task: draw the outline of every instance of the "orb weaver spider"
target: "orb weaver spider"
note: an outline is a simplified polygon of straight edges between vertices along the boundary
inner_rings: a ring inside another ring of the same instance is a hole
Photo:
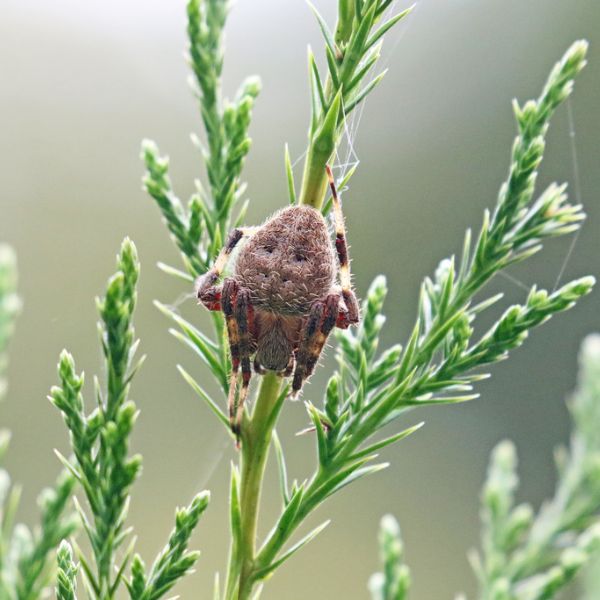
[[[229,387],[228,406],[231,428],[239,443],[244,406],[251,377],[251,359],[254,355],[254,371],[259,374],[272,370],[284,377],[292,376],[292,396],[297,397],[308,377],[312,374],[331,330],[335,327],[343,329],[359,322],[358,302],[352,287],[343,213],[331,170],[327,164],[326,169],[332,196],[336,239],[333,245],[325,220],[320,211],[309,206],[295,205],[282,209],[257,228],[233,229],[211,269],[196,281],[197,298],[206,308],[223,312],[227,328],[232,367]],[[218,283],[236,246],[244,238],[248,238],[236,257],[232,276]],[[242,384],[237,403],[236,396],[241,365]],[[339,285],[335,281],[339,272]],[[335,261],[336,251],[339,265]]]

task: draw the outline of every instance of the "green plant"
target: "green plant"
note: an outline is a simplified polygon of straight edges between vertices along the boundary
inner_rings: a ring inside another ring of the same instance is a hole
[[[528,504],[514,505],[514,495],[518,484],[515,447],[509,442],[503,442],[494,449],[482,498],[482,554],[477,558],[474,554],[472,562],[480,585],[480,599],[485,600],[538,600],[552,597],[572,579],[600,546],[600,522],[597,515],[600,510],[600,335],[586,337],[581,349],[579,384],[568,405],[573,421],[573,431],[568,451],[563,448],[557,453],[558,478],[554,496],[545,502],[536,516]]]
[[[74,479],[65,473],[61,474],[54,487],[43,490],[38,500],[41,512],[40,525],[32,531],[22,523],[14,524],[21,494],[20,486],[12,485],[10,475],[2,468],[0,474],[0,598],[8,600],[37,600],[46,592],[53,573],[51,556],[58,543],[74,531],[74,519],[65,512],[74,484]],[[2,377],[7,362],[6,353],[8,342],[13,333],[16,318],[20,311],[21,303],[16,291],[17,283],[16,257],[11,248],[0,244],[0,397],[7,387]],[[0,430],[0,461],[4,458],[10,439],[10,433],[6,430]]]
[[[307,401],[307,408],[315,433],[317,452],[316,470],[309,480],[301,482],[288,478],[282,445],[273,431],[288,391],[282,379],[273,373],[264,374],[251,411],[246,413],[242,427],[240,464],[232,468],[230,501],[231,519],[231,546],[224,593],[217,589],[215,597],[228,599],[257,597],[261,585],[284,561],[321,531],[327,522],[288,548],[289,539],[303,521],[326,498],[358,478],[385,468],[386,464],[371,464],[380,449],[416,431],[418,424],[380,440],[378,431],[416,406],[462,402],[476,397],[471,386],[488,374],[472,371],[503,359],[526,339],[530,329],[570,306],[593,288],[593,277],[574,280],[552,293],[533,287],[523,304],[509,307],[479,340],[473,340],[473,320],[500,299],[501,295],[475,302],[475,297],[496,273],[539,252],[542,240],[575,231],[583,217],[581,207],[568,204],[564,186],[550,185],[537,200],[533,200],[535,179],[544,149],[544,139],[552,113],[571,91],[575,76],[585,64],[586,42],[576,42],[554,68],[538,100],[514,107],[518,126],[508,177],[501,189],[493,214],[486,212],[476,241],[468,230],[460,262],[452,258],[442,261],[433,278],[426,278],[421,289],[418,318],[407,344],[378,352],[379,335],[385,321],[381,311],[387,288],[381,276],[374,281],[363,304],[361,325],[355,330],[338,334],[338,370],[329,380],[322,409]],[[248,123],[257,84],[250,95],[245,85],[233,104],[221,102],[219,93],[226,5],[220,0],[191,0],[188,6],[190,53],[206,136],[204,155],[210,190],[199,185],[186,210],[173,193],[168,174],[168,160],[159,156],[155,144],[145,141],[142,154],[147,168],[145,187],[158,204],[166,224],[182,255],[185,271],[161,265],[163,269],[187,282],[204,273],[223,243],[226,230],[243,222],[247,200],[234,218],[232,210],[243,193],[240,176],[243,159],[249,148]],[[327,77],[323,79],[309,51],[312,109],[308,144],[300,193],[297,197],[288,152],[285,161],[290,200],[328,212],[325,164],[333,158],[347,116],[381,80],[381,75],[365,83],[379,55],[379,45],[385,33],[409,11],[403,11],[385,22],[383,17],[393,0],[340,0],[336,30],[332,33],[320,15],[314,10],[326,43]],[[213,312],[214,336],[210,337],[166,305],[156,304],[177,326],[172,334],[193,350],[208,367],[226,397],[229,365],[222,315]],[[282,511],[263,543],[257,547],[256,533],[262,481],[270,445],[275,449],[281,480]],[[180,367],[181,374],[228,430],[228,420],[219,405],[192,376]],[[236,139],[235,167],[226,166]],[[222,202],[223,184],[231,201]]]
[[[380,559],[383,568],[381,572],[376,573],[370,578],[368,586],[373,600],[407,600],[410,587],[410,570],[403,560],[404,549],[399,524],[392,515],[386,515],[381,520],[378,543]]]
[[[599,556],[600,540],[600,334],[587,336],[582,345],[578,385],[568,404],[573,424],[569,448],[561,448],[556,452],[557,480],[554,496],[543,503],[537,515],[528,503],[515,505],[515,494],[518,486],[516,450],[511,441],[502,441],[492,452],[487,478],[482,494],[482,554],[472,553],[470,558],[479,586],[479,600],[549,600],[556,597],[583,567]],[[404,564],[400,529],[394,518],[388,515],[382,521],[379,543],[383,573],[374,575],[369,585],[373,600],[405,600],[410,582],[407,568]],[[589,569],[583,600],[597,599],[597,570]]]
[[[57,369],[61,385],[51,390],[51,401],[62,413],[69,432],[73,455],[72,460],[58,456],[81,486],[88,504],[89,514],[76,502],[81,521],[89,541],[94,561],[94,565],[79,550],[78,557],[89,597],[101,600],[113,600],[124,583],[132,600],[155,600],[164,596],[179,579],[188,573],[197,560],[199,553],[186,550],[190,537],[208,503],[208,492],[203,492],[196,496],[188,507],[177,511],[175,527],[164,550],[160,553],[149,572],[138,554],[133,557],[130,580],[125,580],[124,574],[133,553],[134,541],[130,541],[132,529],[125,527],[131,489],[140,472],[141,456],[129,456],[129,438],[138,414],[135,404],[128,398],[131,381],[142,362],[134,360],[137,347],[132,321],[136,298],[136,286],[139,273],[139,264],[134,244],[126,238],[117,261],[117,272],[108,282],[106,296],[97,300],[100,339],[105,363],[106,381],[103,389],[97,377],[94,381],[96,408],[87,415],[82,394],[83,375],[77,374],[73,358],[64,350]],[[60,553],[58,589],[64,598],[75,598],[75,570],[67,547],[63,546]],[[125,549],[117,559],[117,552],[127,543]]]
[[[600,596],[600,558],[597,554],[595,558],[586,569],[583,582],[583,588],[581,600],[594,600]]]
[[[77,584],[76,578],[79,566],[74,563],[71,546],[64,539],[60,545],[57,554],[58,571],[57,575],[56,596],[57,600],[75,600]]]
[[[21,302],[16,292],[17,282],[17,276],[16,257],[14,252],[10,246],[4,244],[0,244],[0,399],[5,395],[7,386],[4,377],[4,373],[6,369],[8,360],[7,351],[7,347],[14,330],[16,318],[20,311],[21,306]]]

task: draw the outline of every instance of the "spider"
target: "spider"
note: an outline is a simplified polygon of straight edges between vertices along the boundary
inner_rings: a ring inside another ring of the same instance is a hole
[[[250,229],[233,229],[211,269],[196,281],[197,298],[207,309],[223,311],[225,317],[232,363],[228,402],[230,426],[239,443],[244,406],[251,377],[251,359],[254,355],[254,370],[258,375],[271,370],[286,378],[292,376],[292,396],[297,398],[306,379],[312,374],[329,334],[334,327],[344,329],[359,322],[358,302],[352,288],[342,209],[330,167],[326,166],[332,196],[336,238],[335,249],[320,211],[308,206],[294,205],[281,210],[259,227]],[[232,276],[217,284],[236,246],[244,238],[248,238],[236,257]],[[237,403],[236,396],[241,365],[242,383]],[[336,250],[339,263],[338,269],[335,259]],[[335,281],[339,272],[339,285]]]

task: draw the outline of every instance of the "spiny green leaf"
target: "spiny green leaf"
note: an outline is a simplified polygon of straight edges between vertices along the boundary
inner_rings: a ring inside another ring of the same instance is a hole
[[[378,30],[369,38],[365,45],[365,49],[369,49],[375,44],[395,25],[401,20],[409,14],[415,8],[415,3],[409,7],[391,18],[387,22],[380,26]]]
[[[322,33],[324,39],[328,48],[333,54],[335,57],[339,51],[336,46],[333,35],[329,29],[325,21],[316,8],[309,0],[306,0],[309,6],[316,18]]]
[[[289,503],[288,480],[287,469],[283,450],[278,436],[276,430],[273,430],[273,444],[277,461],[279,474],[280,490],[284,507]]]
[[[329,525],[330,521],[328,520],[323,523],[314,529],[280,556],[276,561],[265,567],[260,568],[254,573],[254,577],[258,580],[263,579],[275,570],[296,552],[311,541]]]
[[[288,144],[285,144],[285,164],[286,176],[288,188],[289,201],[290,205],[294,205],[296,202],[296,195],[294,181],[293,171],[290,157]]]

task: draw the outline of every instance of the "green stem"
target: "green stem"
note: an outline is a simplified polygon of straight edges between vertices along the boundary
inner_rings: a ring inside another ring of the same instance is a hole
[[[327,193],[328,183],[325,166],[331,159],[340,140],[340,116],[336,115],[336,119],[323,131],[324,124],[327,119],[327,113],[336,95],[349,83],[350,77],[348,77],[335,88],[329,75],[325,84],[327,99],[327,109],[320,113],[317,127],[310,132],[309,141],[304,168],[299,204],[309,205],[320,211]],[[335,32],[335,41],[339,48],[345,48],[351,36],[355,17],[355,6],[353,0],[338,0],[338,21]]]
[[[233,548],[230,563],[230,574],[227,585],[226,600],[247,600],[250,596],[255,582],[253,576],[256,547],[256,535],[262,483],[273,431],[281,405],[281,377],[272,372],[268,372],[263,376],[253,412],[251,418],[245,422],[242,431],[240,462],[241,481],[240,488],[241,533],[238,547],[234,555]]]
[[[320,152],[315,143],[311,140],[308,151],[304,168],[303,181],[299,200],[299,204],[311,206],[316,209],[320,210],[326,196],[328,182],[325,167],[334,152],[330,151]]]
[[[241,532],[238,546],[231,548],[229,570],[226,586],[225,600],[249,600],[255,583],[254,572],[256,565],[256,533],[262,483],[273,431],[281,405],[281,378],[271,371],[263,376],[252,417],[243,425],[242,431],[240,465],[241,480],[240,489]],[[328,182],[325,166],[331,160],[340,138],[340,116],[337,109],[327,118],[326,112],[322,113],[319,125],[310,135],[298,203],[320,210],[326,198]],[[342,45],[346,44],[351,33],[354,16],[354,5],[352,0],[339,0],[340,15],[336,32],[336,42]],[[327,80],[329,103],[335,105],[335,97],[339,90],[331,90],[331,81]],[[313,500],[305,508],[304,515],[310,512]]]

